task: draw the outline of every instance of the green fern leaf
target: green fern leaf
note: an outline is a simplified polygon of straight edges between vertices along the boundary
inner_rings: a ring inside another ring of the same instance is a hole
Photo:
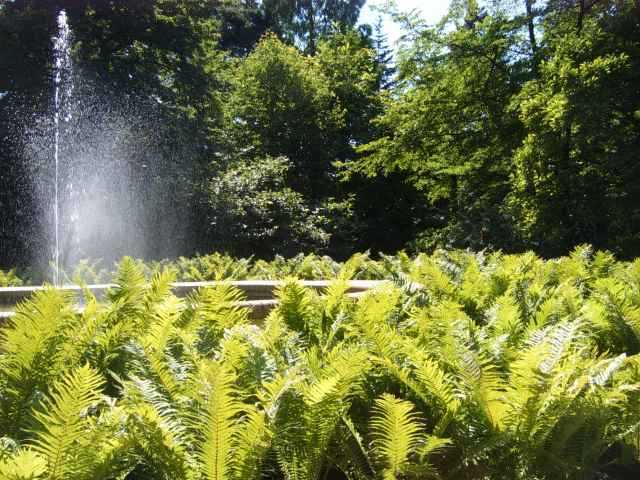
[[[233,477],[233,455],[234,439],[238,434],[238,417],[241,412],[241,406],[237,399],[237,394],[234,388],[235,374],[224,365],[216,362],[210,362],[205,373],[209,391],[207,392],[203,413],[203,419],[194,419],[194,427],[199,430],[203,438],[202,444],[197,446],[199,458],[206,480],[227,480]]]
[[[47,462],[44,458],[34,451],[30,449],[21,449],[12,457],[0,461],[0,479],[5,480],[34,480],[43,479],[47,469]]]
[[[70,295],[53,289],[45,289],[34,294],[31,299],[17,306],[15,315],[9,325],[3,327],[0,332],[0,385],[4,390],[0,398],[0,406],[2,413],[0,417],[0,429],[18,438],[24,434],[20,431],[39,395],[46,391],[48,384],[56,378],[63,369],[67,368],[68,362],[78,358],[81,346],[71,343],[69,339],[78,325],[78,317],[73,308]]]
[[[370,423],[373,441],[372,445],[376,456],[380,458],[384,468],[383,476],[385,480],[391,480],[399,478],[409,462],[409,457],[418,450],[423,432],[423,428],[412,403],[408,401],[399,399],[390,394],[386,394],[375,401],[374,413]]]
[[[262,462],[267,452],[271,445],[272,437],[272,432],[265,412],[253,406],[251,407],[245,407],[245,415],[241,424],[236,432],[235,439],[236,444],[233,455],[233,466],[234,478],[240,480],[259,480],[261,476],[261,470]]]
[[[35,412],[34,416],[41,426],[36,432],[36,437],[33,443],[33,450],[47,460],[48,476],[51,480],[73,478],[79,478],[88,471],[92,458],[91,453],[82,448],[78,448],[81,440],[87,433],[87,421],[85,417],[89,408],[99,402],[101,398],[101,391],[104,381],[100,375],[86,364],[62,376],[61,380],[55,382],[49,397],[43,403],[44,410]]]

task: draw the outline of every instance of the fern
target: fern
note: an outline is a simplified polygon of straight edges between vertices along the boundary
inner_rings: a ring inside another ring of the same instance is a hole
[[[179,380],[174,373],[175,368],[173,360],[168,351],[170,341],[174,334],[174,325],[180,314],[183,307],[182,302],[175,297],[170,297],[165,301],[154,307],[153,311],[149,314],[150,320],[147,334],[140,340],[145,353],[145,360],[151,374],[155,376],[159,383],[168,394],[173,397],[180,395],[182,391]]]
[[[18,305],[16,312],[9,325],[4,327],[0,332],[0,385],[4,391],[0,398],[2,413],[0,423],[4,431],[21,436],[20,428],[28,419],[29,413],[39,396],[46,391],[48,384],[56,379],[69,362],[79,356],[79,346],[71,342],[70,338],[78,324],[77,317],[73,309],[70,296],[51,289],[45,289],[36,293],[30,301]]]
[[[394,480],[401,477],[406,471],[411,457],[418,451],[423,433],[423,428],[413,405],[408,401],[399,399],[390,394],[386,394],[376,400],[372,418],[370,422],[373,452],[383,467],[382,476],[383,480]]]
[[[108,297],[112,303],[121,304],[123,309],[133,309],[135,312],[135,307],[142,306],[146,287],[146,281],[143,270],[137,262],[129,257],[125,257],[121,262],[116,276],[114,280],[116,287],[109,292]]]
[[[262,463],[271,445],[273,437],[273,433],[270,427],[269,420],[265,412],[254,406],[244,406],[245,411],[243,420],[235,436],[236,443],[233,455],[233,478],[240,480],[260,480],[262,473]]]
[[[315,300],[312,292],[295,279],[289,278],[276,290],[275,295],[279,302],[276,312],[284,321],[289,328],[295,331],[311,334],[319,335],[321,327],[315,316]]]
[[[345,474],[349,478],[370,478],[374,476],[375,472],[370,455],[362,435],[357,429],[355,424],[350,418],[343,416],[342,421],[339,427],[334,448],[336,452],[332,455],[335,459],[335,463]]]
[[[412,391],[424,404],[432,407],[432,414],[441,413],[436,428],[436,432],[440,433],[444,432],[452,418],[460,407],[460,403],[455,393],[455,378],[443,370],[438,363],[423,352],[409,341],[402,339],[398,345],[397,349],[405,355],[409,366],[399,367],[393,357],[384,357],[377,359],[393,376]]]
[[[205,478],[209,480],[226,480],[232,478],[233,466],[233,459],[232,455],[234,439],[238,434],[237,418],[242,410],[233,386],[235,375],[222,364],[212,362],[207,365],[205,376],[207,383],[206,399],[202,413],[203,419],[194,419],[193,428],[199,431],[203,439],[202,444],[197,446],[199,458]]]
[[[18,307],[16,316],[0,332],[0,477],[11,479],[121,479],[128,478],[261,480],[267,478],[318,480],[344,475],[350,480],[447,478],[582,479],[611,477],[614,467],[638,464],[640,417],[640,262],[616,262],[612,255],[580,248],[570,257],[544,261],[534,254],[512,255],[439,251],[434,254],[383,256],[375,263],[365,255],[355,256],[344,265],[316,255],[252,262],[217,255],[150,264],[124,259],[114,288],[103,302],[85,292],[85,312],[76,312],[72,298],[48,288]],[[172,270],[201,279],[240,276],[335,278],[326,290],[318,295],[289,278],[278,289],[280,304],[262,323],[252,325],[240,291],[225,282],[178,300],[171,292]],[[348,277],[391,279],[384,285],[355,299],[348,296]]]
[[[0,461],[0,477],[4,480],[35,480],[44,478],[47,471],[47,463],[45,459],[37,453],[30,449],[21,449],[16,454],[9,458]]]
[[[43,403],[43,410],[36,411],[34,416],[40,425],[33,443],[33,450],[46,460],[48,478],[52,479],[81,478],[89,472],[95,457],[83,441],[86,437],[89,423],[86,418],[89,409],[97,404],[101,399],[101,388],[104,382],[100,375],[88,365],[74,370],[62,376],[61,380],[55,382],[49,397]]]
[[[238,305],[245,298],[240,290],[230,284],[221,283],[213,287],[202,288],[188,300],[192,307],[191,316],[188,324],[183,326],[191,332],[193,332],[199,337],[198,346],[200,352],[206,354],[218,346],[225,329],[248,323],[248,309]]]
[[[140,451],[142,459],[147,466],[159,474],[164,474],[168,477],[187,478],[191,469],[195,466],[195,461],[191,458],[187,445],[194,441],[194,437],[190,435],[183,419],[179,417],[177,410],[154,386],[152,382],[134,377],[124,384],[124,397],[123,404],[128,414],[127,429],[129,437],[129,441],[135,449]]]
[[[318,479],[324,470],[328,468],[326,464],[329,446],[341,419],[348,409],[352,396],[356,393],[366,367],[365,361],[366,355],[362,351],[341,350],[332,353],[320,372],[321,377],[298,383],[296,390],[291,390],[283,396],[276,420],[276,439],[274,444],[280,465],[287,479]]]

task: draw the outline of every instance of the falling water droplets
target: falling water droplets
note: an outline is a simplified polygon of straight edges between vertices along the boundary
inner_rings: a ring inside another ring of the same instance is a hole
[[[63,9],[57,16],[57,31],[52,40],[51,82],[52,92],[50,104],[52,110],[27,129],[26,141],[34,191],[39,203],[37,215],[42,219],[43,243],[50,245],[37,260],[40,265],[49,264],[54,273],[46,275],[56,285],[61,285],[73,275],[74,268],[84,259],[101,260],[108,265],[125,255],[144,257],[175,256],[179,252],[188,211],[175,201],[167,187],[168,179],[173,178],[176,162],[191,151],[191,145],[167,147],[164,124],[156,103],[143,96],[115,89],[72,56],[75,39],[66,13]]]

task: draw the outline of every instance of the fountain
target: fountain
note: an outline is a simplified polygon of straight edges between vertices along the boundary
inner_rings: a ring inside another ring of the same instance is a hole
[[[60,272],[82,258],[98,258],[106,253],[116,258],[126,255],[139,256],[146,253],[144,232],[150,227],[142,222],[160,224],[156,230],[165,233],[168,242],[173,242],[168,225],[180,228],[180,224],[160,223],[168,217],[180,218],[185,212],[166,211],[167,203],[159,203],[159,199],[166,197],[166,192],[160,194],[148,180],[149,175],[161,179],[160,173],[149,167],[163,153],[152,148],[159,130],[148,115],[130,115],[130,104],[119,111],[113,100],[87,94],[87,82],[78,82],[79,75],[72,61],[72,34],[67,13],[63,9],[57,17],[58,32],[53,41],[53,85],[54,89],[53,120],[53,186],[47,176],[50,169],[45,168],[39,173],[46,178],[41,187],[42,204],[48,208],[51,203],[51,185],[53,192],[52,214],[53,218],[53,285],[73,294],[79,306],[83,303],[83,287],[66,284]],[[280,281],[233,281],[234,285],[245,293],[247,300],[240,304],[249,308],[254,319],[264,318],[277,302],[273,297]],[[13,306],[46,287],[42,286],[0,287],[0,325],[13,316]],[[219,282],[177,282],[172,285],[175,295],[184,296],[197,289],[214,286]],[[51,145],[51,135],[42,132],[31,136],[35,151],[45,156]],[[349,295],[356,297],[382,283],[375,281],[350,281]],[[98,299],[103,297],[112,284],[86,285]],[[322,292],[329,286],[328,281],[304,281],[304,285]],[[144,197],[156,210],[153,216],[138,205]],[[135,174],[131,167],[132,162],[140,164],[143,172]],[[50,165],[52,158],[38,158],[38,164]]]
[[[72,281],[75,268],[87,259],[98,270],[113,271],[115,262],[126,255],[147,260],[155,260],[193,254],[192,227],[192,190],[188,183],[192,177],[193,155],[199,155],[201,145],[187,141],[175,142],[168,133],[175,131],[169,104],[164,102],[137,77],[135,69],[127,70],[129,63],[125,52],[106,67],[103,61],[96,62],[93,50],[85,58],[83,30],[74,31],[74,10],[61,10],[50,19],[56,28],[49,40],[51,56],[49,80],[37,110],[22,116],[16,107],[15,123],[21,127],[15,136],[25,168],[25,190],[32,194],[28,220],[30,228],[28,259],[31,279],[38,283],[43,280],[59,286]]]
[[[57,19],[58,33],[54,40],[54,75],[55,85],[54,126],[55,130],[54,137],[54,156],[55,168],[54,191],[54,263],[53,282],[55,286],[60,286],[60,206],[59,189],[60,177],[59,166],[60,144],[60,124],[61,116],[67,122],[70,118],[70,113],[65,110],[66,101],[70,95],[69,89],[73,85],[69,81],[72,70],[72,65],[70,51],[70,30],[65,10],[61,10]]]
[[[104,94],[95,79],[85,79],[80,68],[75,67],[72,57],[73,35],[67,14],[63,9],[57,16],[57,33],[52,41],[53,51],[53,133],[42,132],[31,139],[39,152],[51,152],[42,145],[53,146],[53,159],[40,158],[37,163],[44,166],[35,176],[41,185],[39,196],[45,214],[53,218],[43,223],[51,227],[47,234],[53,249],[49,258],[53,272],[50,278],[54,285],[59,286],[70,279],[64,276],[83,259],[102,259],[108,264],[125,255],[143,257],[147,255],[145,238],[149,221],[148,205],[155,192],[143,168],[154,165],[154,160],[163,157],[152,145],[159,142],[149,130],[153,129],[154,116],[136,114],[134,105]],[[159,177],[158,173],[149,168],[147,173]]]

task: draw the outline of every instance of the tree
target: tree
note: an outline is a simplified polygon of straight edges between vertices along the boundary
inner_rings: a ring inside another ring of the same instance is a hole
[[[263,2],[256,0],[225,0],[214,4],[215,17],[220,19],[220,28],[219,26],[220,38],[219,43],[221,48],[239,56],[247,55],[255,46],[261,37],[269,27],[266,20],[262,6]]]
[[[319,44],[316,59],[320,72],[328,82],[332,92],[344,113],[344,121],[341,133],[331,140],[343,151],[336,156],[342,160],[349,160],[355,157],[354,148],[374,138],[375,132],[370,121],[381,112],[382,104],[378,94],[383,80],[375,52],[369,40],[353,29],[328,37]]]
[[[357,23],[361,9],[366,0],[265,0],[264,5],[265,16],[269,25],[283,38],[302,47],[306,53],[314,54],[320,40],[331,33],[341,29],[353,27]]]
[[[267,35],[247,58],[241,62],[230,77],[231,90],[225,110],[227,144],[231,150],[239,146],[257,158],[264,156],[285,156],[294,163],[288,177],[290,186],[310,199],[318,199],[325,196],[331,182],[331,162],[335,160],[339,152],[334,139],[344,127],[344,110],[338,102],[329,80],[320,69],[316,58],[303,56],[295,47],[285,45],[274,35]]]
[[[640,226],[640,191],[635,180],[639,172],[635,158],[640,140],[638,77],[640,73],[638,23],[634,19],[633,2],[591,4],[588,12],[580,1],[555,11],[546,18],[545,53],[547,57],[539,66],[539,77],[527,83],[513,101],[512,108],[518,113],[527,133],[515,154],[514,188],[508,200],[521,233],[531,245],[551,254],[564,252],[577,242],[587,241],[597,246],[611,248],[629,255],[638,255],[638,233]]]
[[[215,121],[219,113],[216,92],[221,83],[216,73],[220,68],[222,59],[218,46],[220,19],[214,15],[217,2],[213,0],[147,0],[140,2],[132,2],[128,0],[116,0],[112,2],[80,2],[68,10],[78,48],[78,58],[86,74],[108,79],[115,91],[122,91],[147,98],[173,114],[179,113],[183,120],[197,120],[205,125]]]
[[[326,220],[318,210],[314,211],[306,202],[303,196],[287,186],[287,175],[292,165],[291,161],[283,157],[275,158],[268,157],[234,162],[225,170],[210,180],[208,194],[209,204],[208,229],[207,236],[209,240],[208,251],[220,250],[237,255],[267,257],[277,254],[291,256],[301,251],[322,251],[327,245],[330,236],[323,228]]]
[[[396,69],[394,65],[393,50],[389,47],[387,35],[383,32],[383,20],[381,16],[379,16],[376,21],[374,28],[375,35],[373,39],[376,55],[376,62],[380,71],[381,83],[381,89],[388,89],[392,87],[394,83],[394,77],[396,73]]]
[[[345,121],[342,130],[332,138],[339,152],[335,164],[339,176],[331,187],[338,197],[348,199],[353,212],[342,219],[334,217],[336,221],[332,223],[332,234],[331,251],[333,255],[347,256],[357,248],[391,252],[402,248],[416,233],[415,219],[421,216],[421,204],[414,188],[404,182],[405,175],[396,173],[384,178],[370,178],[360,175],[349,175],[350,167],[359,161],[360,155],[357,148],[380,137],[380,130],[372,120],[383,113],[385,72],[380,62],[379,52],[375,48],[375,40],[354,30],[341,33],[336,33],[320,43],[316,57],[345,113]]]
[[[385,99],[385,111],[375,121],[381,132],[380,136],[361,148],[362,158],[353,164],[352,169],[368,175],[389,174],[396,171],[408,175],[411,183],[424,193],[426,201],[431,209],[431,225],[441,227],[437,230],[431,229],[429,244],[484,246],[504,244],[509,235],[508,221],[499,210],[499,203],[508,190],[510,156],[519,138],[517,117],[506,108],[518,85],[517,79],[523,66],[511,53],[517,39],[513,26],[507,18],[487,16],[481,19],[467,11],[453,20],[468,19],[453,30],[441,30],[437,27],[424,29],[411,49],[400,52],[398,84],[393,94]]]

